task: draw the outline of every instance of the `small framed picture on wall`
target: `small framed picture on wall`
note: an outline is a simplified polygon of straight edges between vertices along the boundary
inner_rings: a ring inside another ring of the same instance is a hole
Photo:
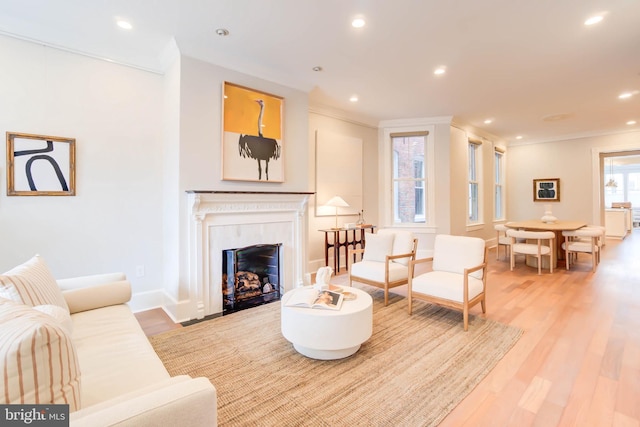
[[[6,136],[7,148],[7,196],[75,196],[75,139],[71,138],[7,132]]]
[[[560,178],[554,178],[550,179],[533,179],[533,198],[534,202],[539,201],[551,202],[560,201]]]

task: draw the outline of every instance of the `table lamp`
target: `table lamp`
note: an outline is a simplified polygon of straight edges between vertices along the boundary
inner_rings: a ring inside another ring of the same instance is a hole
[[[349,207],[348,203],[345,201],[339,196],[335,196],[329,200],[325,205],[326,206],[330,206],[335,207],[335,225],[334,230],[339,230],[337,217],[338,215],[338,207]]]

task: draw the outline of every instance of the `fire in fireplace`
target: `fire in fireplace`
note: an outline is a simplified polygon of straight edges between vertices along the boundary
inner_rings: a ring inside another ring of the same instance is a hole
[[[278,300],[281,296],[280,273],[280,250],[282,243],[276,244],[266,244],[254,245],[242,248],[223,250],[222,263],[222,273],[223,315],[248,308]]]

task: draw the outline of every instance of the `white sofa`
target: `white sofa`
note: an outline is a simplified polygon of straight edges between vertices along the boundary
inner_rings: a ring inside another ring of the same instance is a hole
[[[170,377],[127,304],[131,296],[131,286],[122,273],[88,276],[55,281],[41,257],[36,257],[0,276],[0,371],[5,373],[1,401],[8,403],[68,403],[70,410],[70,426],[86,426],[215,426],[217,422],[217,398],[215,388],[207,378],[194,378],[184,375]]]
[[[131,298],[131,288],[123,273],[82,277],[57,281],[68,305],[73,323],[72,339],[76,349],[81,371],[81,409],[70,414],[71,426],[194,426],[214,426],[217,422],[217,401],[215,388],[207,378],[192,378],[186,375],[171,377],[156,354],[126,302]]]

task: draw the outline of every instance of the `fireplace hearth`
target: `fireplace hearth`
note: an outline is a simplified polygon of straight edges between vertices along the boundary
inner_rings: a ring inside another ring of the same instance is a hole
[[[223,315],[279,300],[282,294],[280,272],[280,254],[282,244],[261,244],[240,248],[222,250],[222,281]]]

